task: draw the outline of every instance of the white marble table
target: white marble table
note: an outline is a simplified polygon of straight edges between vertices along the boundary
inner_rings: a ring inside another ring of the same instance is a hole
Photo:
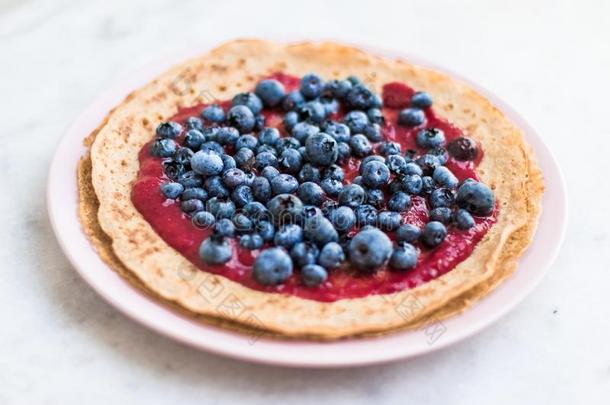
[[[547,403],[607,403],[610,390],[610,203],[609,171],[610,131],[608,95],[610,91],[610,2],[519,1],[506,5],[484,1],[448,2],[373,2],[367,9],[352,2],[309,2],[290,6],[291,20],[281,11],[283,2],[249,2],[95,1],[0,1],[0,169],[2,173],[0,247],[0,404],[34,403],[127,403],[229,403],[242,400],[252,404],[287,403],[353,404],[364,403],[482,404]],[[515,311],[476,337],[423,358],[382,366],[334,371],[290,370],[247,364],[196,351],[159,336],[125,318],[103,301],[79,278],[59,249],[49,226],[44,199],[47,170],[55,146],[67,125],[94,96],[125,73],[182,45],[237,36],[257,36],[262,32],[307,37],[333,37],[403,49],[445,65],[477,81],[508,101],[536,127],[560,160],[568,184],[571,212],[567,240],[558,260],[540,286]]]

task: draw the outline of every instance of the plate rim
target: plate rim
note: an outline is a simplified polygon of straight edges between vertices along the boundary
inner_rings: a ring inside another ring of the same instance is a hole
[[[60,139],[52,160],[47,181],[47,209],[53,231],[66,257],[84,280],[111,305],[133,320],[165,336],[199,349],[242,360],[280,366],[317,368],[371,365],[413,357],[441,349],[469,337],[494,323],[521,302],[539,283],[555,260],[562,246],[567,226],[568,207],[565,180],[555,157],[534,128],[514,109],[499,97],[466,77],[425,59],[402,51],[364,44],[354,46],[379,55],[401,59],[440,71],[466,83],[488,99],[523,130],[527,143],[531,146],[545,178],[545,190],[542,215],[532,243],[520,259],[517,271],[494,291],[463,313],[442,321],[448,332],[443,339],[430,344],[421,344],[424,339],[420,330],[395,332],[381,337],[352,339],[331,342],[287,341],[261,338],[251,343],[251,337],[189,319],[135,288],[101,260],[82,229],[78,215],[78,190],[76,186],[76,173],[78,162],[86,150],[82,142],[101,121],[106,114],[128,94],[176,63],[203,53],[215,45],[211,44],[193,47],[147,64],[118,80],[99,95],[82,110]],[[488,313],[480,308],[511,287],[519,275],[523,275],[522,263],[535,256],[541,264],[528,270],[527,278],[519,290],[506,294],[505,303]],[[73,189],[73,201],[66,202],[63,193],[68,189]],[[118,296],[119,283],[124,285],[120,292],[132,291],[133,297]],[[555,228],[541,230],[542,226],[550,227],[553,223],[546,224],[552,212]],[[552,242],[540,240],[543,231],[551,236]],[[112,274],[96,274],[101,266]],[[76,250],[83,247],[83,238],[88,248],[83,251]],[[549,246],[543,251],[538,245],[543,243]],[[71,180],[71,185],[64,180],[66,173]],[[193,328],[202,332],[186,334]],[[549,208],[549,198],[553,196],[553,205]],[[482,312],[482,318],[476,319],[477,312]],[[183,332],[170,328],[177,325]],[[396,342],[392,351],[386,348]],[[411,341],[415,342],[413,346],[406,345]]]

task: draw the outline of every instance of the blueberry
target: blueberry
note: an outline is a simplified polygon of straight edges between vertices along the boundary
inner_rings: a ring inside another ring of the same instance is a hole
[[[166,176],[175,181],[182,175],[186,172],[186,168],[189,166],[189,162],[185,163],[180,163],[172,159],[164,159],[162,162],[163,173],[164,172]]]
[[[175,141],[171,139],[163,139],[156,139],[150,148],[150,152],[152,156],[159,157],[167,158],[168,157],[172,157],[175,153],[177,149],[177,145]]]
[[[254,115],[258,114],[262,111],[263,107],[263,102],[256,94],[248,92],[240,93],[234,96],[232,100],[232,106],[236,106],[241,105],[246,106]]]
[[[311,124],[307,122],[298,122],[291,130],[292,136],[296,138],[302,144],[304,144],[309,136],[314,135],[320,132],[319,127]]]
[[[198,187],[195,187],[191,188],[185,189],[181,196],[182,200],[197,199],[198,199],[205,202],[208,198],[208,193],[202,188]]]
[[[312,217],[305,220],[304,235],[307,240],[315,243],[319,246],[323,246],[330,242],[336,242],[340,239],[337,231],[329,220],[323,216],[319,215]]]
[[[180,207],[183,212],[187,213],[191,213],[199,211],[201,211],[204,209],[204,205],[202,201],[198,199],[192,199],[188,200],[183,200]]]
[[[281,155],[282,152],[287,149],[297,149],[301,147],[301,144],[296,138],[292,137],[285,137],[280,139],[276,145],[276,149],[278,154]]]
[[[232,126],[236,128],[242,133],[246,133],[250,132],[254,129],[255,123],[255,118],[253,113],[247,106],[243,105],[238,105],[231,108],[228,113],[227,116],[228,123]]]
[[[450,189],[442,187],[434,190],[430,195],[429,201],[432,208],[445,207],[450,207],[454,202],[456,197],[454,191]]]
[[[362,80],[357,76],[353,75],[350,75],[347,79],[353,86],[360,85],[362,84]]]
[[[265,203],[270,199],[272,195],[272,191],[270,183],[268,179],[262,176],[256,178],[253,182],[251,187],[252,189],[253,195],[256,200],[260,202]]]
[[[366,196],[365,190],[360,186],[356,184],[350,184],[343,188],[343,190],[339,194],[338,199],[340,204],[355,208],[360,205],[364,204]]]
[[[228,188],[232,190],[241,185],[245,182],[245,173],[241,169],[236,168],[230,169],[225,171],[222,176],[222,181]]]
[[[189,171],[181,174],[178,178],[178,182],[186,188],[201,187],[203,183],[203,180],[201,176],[193,171]]]
[[[399,212],[389,211],[382,211],[378,213],[378,218],[379,228],[386,231],[393,231],[399,228],[402,223],[402,217]]]
[[[351,148],[348,143],[342,142],[338,142],[338,150],[337,163],[340,164],[344,164],[351,156]]]
[[[265,242],[269,242],[273,240],[275,235],[275,228],[272,223],[271,223],[267,221],[260,221],[255,224],[255,226],[256,230],[261,237],[262,237]]]
[[[214,141],[208,140],[207,143],[211,143],[211,146],[215,144],[210,142],[216,142],[220,145],[235,145],[235,144],[239,137],[239,132],[236,128],[230,127],[220,127],[216,132],[216,136]],[[219,154],[223,153],[224,151],[221,146],[219,152],[218,150]]]
[[[373,271],[385,265],[388,261],[392,253],[392,243],[386,234],[375,228],[372,228],[363,230],[353,237],[348,247],[349,258],[351,265],[360,270],[367,271]]]
[[[340,206],[331,212],[330,219],[335,228],[340,232],[346,233],[350,231],[356,224],[356,216],[353,210],[346,206]]]
[[[205,189],[211,197],[228,197],[229,193],[222,180],[219,176],[213,176],[206,179],[205,184]]]
[[[259,142],[264,145],[275,146],[278,141],[279,141],[280,137],[280,132],[275,128],[269,127],[271,128],[266,128],[262,130],[259,134]]]
[[[301,269],[301,279],[304,284],[309,287],[314,287],[319,285],[323,283],[327,279],[328,275],[326,270],[322,267],[318,265],[314,264],[308,264]]]
[[[203,122],[200,118],[192,116],[188,117],[186,121],[187,127],[190,130],[196,130],[201,131],[203,128]]]
[[[347,80],[332,80],[327,82],[324,89],[325,94],[328,94],[336,98],[344,98],[352,88],[352,83]]]
[[[220,106],[216,104],[212,104],[203,109],[201,116],[207,121],[218,123],[222,123],[225,119],[225,115],[224,110]]]
[[[414,195],[421,193],[423,185],[422,177],[416,174],[408,175],[403,177],[402,182],[402,186],[403,190],[409,194]]]
[[[237,207],[242,207],[251,202],[254,201],[254,197],[252,189],[248,186],[243,184],[233,190],[231,197]]]
[[[283,124],[286,130],[290,131],[299,121],[299,116],[298,112],[294,111],[291,111],[284,115],[283,122]]]
[[[205,141],[205,137],[201,131],[196,129],[191,129],[186,132],[184,141],[184,145],[194,150],[198,150]]]
[[[209,142],[212,141],[216,142],[218,138],[218,133],[221,128],[225,128],[225,127],[219,127],[213,126],[215,127],[204,127],[201,131],[204,136],[205,140],[205,142]],[[226,128],[230,128],[231,127],[227,127]],[[232,129],[236,131],[234,128]]]
[[[277,247],[265,250],[257,257],[254,263],[252,273],[255,280],[261,284],[266,285],[276,285],[285,282],[293,273],[293,264],[291,259],[284,249]]]
[[[457,209],[454,214],[454,221],[456,225],[459,229],[466,230],[471,228],[475,226],[475,221],[471,214],[467,210],[463,209]]]
[[[288,174],[280,174],[273,178],[270,183],[272,191],[274,195],[283,194],[287,194],[296,192],[299,186],[299,184],[296,178]]]
[[[366,203],[376,208],[380,208],[384,205],[385,201],[385,196],[382,190],[378,189],[370,189],[366,190]]]
[[[305,103],[305,99],[302,94],[298,91],[292,91],[285,96],[282,102],[282,107],[286,112],[295,110],[301,107]]]
[[[356,219],[359,226],[374,225],[377,223],[377,218],[378,216],[376,208],[370,205],[364,204],[355,208]]]
[[[261,144],[259,143],[255,151],[257,153],[255,154],[266,153],[264,152],[270,153],[275,156],[277,157],[277,152],[275,148],[275,147],[268,145]]]
[[[421,231],[420,228],[412,224],[402,224],[396,231],[396,238],[397,242],[416,243],[421,235]]]
[[[274,168],[278,166],[278,162],[277,158],[273,153],[269,152],[261,152],[256,155],[254,163],[254,167],[258,170],[262,170],[268,167],[272,167]]]
[[[323,127],[324,132],[331,136],[338,142],[348,142],[351,136],[351,132],[348,126],[344,124],[330,121]]]
[[[315,264],[318,259],[320,252],[319,248],[314,244],[310,242],[299,242],[292,247],[290,251],[290,255],[293,261],[298,267],[302,267],[309,264]]]
[[[411,203],[411,199],[409,195],[403,192],[399,192],[392,195],[387,205],[389,210],[397,212],[401,212],[405,211],[409,207]]]
[[[319,215],[323,215],[323,214],[322,210],[318,207],[310,205],[306,205],[303,207],[302,216],[303,220]],[[329,201],[333,201],[331,200],[326,200]]]
[[[332,216],[332,212],[337,209],[340,206],[336,201],[329,199],[322,204],[320,208],[323,215],[329,218]]]
[[[372,147],[369,139],[365,136],[361,134],[357,134],[352,136],[349,142],[349,145],[351,149],[353,154],[358,157],[364,157],[368,155],[372,152]]]
[[[476,142],[470,138],[464,137],[460,137],[453,140],[448,144],[447,149],[450,155],[457,160],[463,161],[474,160],[478,157],[478,148]]]
[[[224,167],[222,159],[218,154],[209,152],[199,151],[192,156],[191,162],[191,166],[194,171],[199,174],[206,177],[217,175],[221,173]]]
[[[163,171],[170,180],[177,181],[186,171],[186,166],[177,162],[173,160],[164,160],[162,163]]]
[[[423,171],[421,167],[416,163],[412,162],[408,162],[405,166],[404,173],[407,175],[411,175],[416,174],[414,175],[422,176],[423,175]]]
[[[266,166],[268,167],[264,167],[260,174],[268,180],[270,180],[280,174],[276,167],[271,166]]]
[[[429,194],[433,191],[434,191],[436,185],[435,182],[431,176],[423,176],[422,179],[422,189],[421,193],[424,194]]]
[[[415,108],[407,108],[400,111],[398,119],[398,123],[404,126],[413,127],[418,126],[424,124],[426,119],[425,114],[421,109]]]
[[[366,164],[372,161],[376,161],[382,163],[386,162],[385,161],[384,157],[379,155],[371,155],[363,158],[359,167],[359,173],[362,174],[363,169]]]
[[[250,149],[246,148],[241,148],[236,152],[234,156],[233,156],[237,166],[238,167],[246,171],[250,171],[255,165],[255,157],[254,152]]]
[[[262,100],[265,105],[269,107],[273,107],[277,105],[281,102],[285,95],[285,89],[283,84],[278,81],[274,79],[267,79],[259,82],[256,87],[255,92],[258,97]]]
[[[233,238],[235,235],[235,226],[231,220],[227,218],[222,218],[217,221],[214,226],[214,234],[226,237]]]
[[[324,246],[320,252],[318,259],[318,263],[326,269],[330,270],[335,269],[341,266],[342,262],[345,261],[345,254],[342,247],[338,243],[334,242],[330,242]]]
[[[416,161],[417,165],[419,165],[422,170],[423,174],[427,175],[431,175],[438,166],[442,166],[439,160],[436,156],[430,154],[426,154],[419,157]]]
[[[422,242],[428,247],[431,248],[437,247],[439,245],[443,242],[447,235],[447,230],[445,226],[440,222],[436,221],[431,221],[426,224],[422,232],[421,237]]]
[[[441,186],[451,188],[456,188],[459,182],[457,178],[448,168],[443,166],[439,166],[434,170],[432,178]]]
[[[399,175],[404,175],[406,171],[407,164],[403,157],[397,154],[392,154],[394,155],[389,155],[386,159],[386,165],[392,174],[393,173]]]
[[[161,138],[173,139],[177,137],[181,133],[182,129],[182,125],[176,122],[171,121],[167,122],[164,122],[158,125],[156,129],[156,135]]]
[[[326,195],[323,189],[317,184],[313,182],[306,182],[299,185],[297,194],[300,199],[306,204],[308,204],[316,206],[320,206],[325,199],[326,199]]]
[[[379,149],[379,154],[380,152],[383,156],[396,155],[400,155],[401,151],[401,147],[399,143],[387,141],[380,144]]]
[[[362,133],[367,125],[369,124],[369,120],[367,114],[362,111],[355,110],[347,113],[344,119],[344,122],[348,127],[352,133]]]
[[[347,105],[353,109],[364,110],[377,106],[378,103],[375,99],[375,94],[363,84],[359,83],[354,85],[347,94],[346,99]]]
[[[271,199],[267,204],[267,207],[272,216],[273,220],[276,225],[280,225],[288,223],[299,223],[302,217],[303,205],[302,201],[297,197],[291,194],[280,194]]]
[[[270,214],[267,209],[265,205],[257,201],[253,201],[246,204],[243,208],[243,213],[255,222],[263,220],[270,220]]]
[[[416,108],[423,109],[431,107],[433,103],[433,101],[431,97],[428,93],[421,91],[419,91],[414,94],[411,99],[411,106],[415,107]]]
[[[385,163],[380,162],[376,161],[368,161],[363,167],[361,172],[363,184],[368,187],[373,188],[379,188],[387,184],[390,178],[390,172]]]
[[[231,219],[234,225],[235,225],[235,229],[238,234],[244,234],[251,233],[254,229],[255,225],[253,221],[249,217],[242,213],[238,213],[233,215]]]
[[[256,149],[258,142],[257,138],[250,134],[246,134],[239,137],[235,143],[235,149],[247,148],[253,150],[253,151]]]
[[[379,108],[371,108],[367,111],[367,115],[371,123],[375,123],[381,125],[385,124],[385,118],[382,112]]]
[[[429,217],[431,221],[437,221],[446,224],[450,222],[452,217],[452,212],[451,208],[445,207],[438,207],[431,210],[430,213]]]
[[[318,183],[321,179],[320,170],[308,163],[305,163],[302,167],[298,174],[298,178],[300,182],[313,182]]]
[[[259,131],[265,128],[266,124],[266,116],[263,114],[259,114],[255,116],[254,130],[257,131]]]
[[[343,189],[343,185],[341,181],[330,178],[326,178],[321,181],[320,185],[322,189],[328,196],[333,197],[338,196]]]
[[[418,259],[418,252],[416,248],[412,245],[408,243],[402,243],[395,247],[389,262],[390,267],[397,270],[407,270],[412,268],[416,266]]]
[[[293,149],[287,149],[282,152],[279,161],[279,168],[285,172],[293,174],[298,173],[301,168],[303,163],[303,159],[301,155],[297,150]]]
[[[161,190],[165,197],[169,199],[175,199],[179,197],[183,192],[185,187],[181,184],[176,182],[165,182],[160,186]]]
[[[478,216],[488,216],[492,214],[495,207],[495,197],[491,189],[483,183],[471,180],[467,180],[459,187],[456,198],[457,205],[461,208],[465,209],[472,214]]]
[[[324,83],[321,77],[315,74],[311,73],[302,77],[300,87],[300,91],[303,95],[305,97],[309,99],[313,99],[320,96],[324,87]]]
[[[429,149],[427,153],[432,155],[436,157],[441,165],[445,165],[447,163],[449,156],[446,149],[443,147],[436,147],[438,148]]]
[[[300,107],[298,111],[299,119],[302,120],[308,121],[315,124],[321,124],[324,120],[327,114],[326,108],[324,106],[321,102],[314,100],[307,102]]]
[[[305,145],[308,158],[313,164],[321,166],[327,166],[332,164],[337,160],[338,152],[337,142],[330,136],[324,133],[319,133],[308,137]]]
[[[207,201],[206,206],[207,211],[213,214],[215,218],[219,219],[222,218],[231,218],[235,214],[236,208],[234,202],[224,198],[214,197]]]
[[[193,224],[197,227],[201,228],[206,229],[210,227],[215,224],[215,219],[213,215],[209,212],[205,211],[199,211],[192,215],[191,219]]]
[[[250,250],[254,250],[262,248],[264,241],[262,237],[256,233],[251,234],[247,234],[240,237],[239,244],[244,248]]]
[[[378,124],[369,124],[364,128],[363,133],[366,137],[368,139],[372,142],[378,142],[382,141],[383,137],[380,125]]]
[[[214,153],[220,156],[224,153],[224,150],[222,146],[218,143],[214,141],[210,141],[208,142],[204,142],[200,147],[200,148],[199,152],[212,153]]]
[[[224,237],[218,235],[214,235],[204,240],[199,249],[199,257],[206,263],[212,265],[217,265],[225,263],[232,258],[232,250],[230,242]]]
[[[437,148],[443,146],[445,142],[445,136],[443,131],[437,128],[426,128],[421,130],[417,133],[416,140],[417,145],[421,148],[430,149]]]

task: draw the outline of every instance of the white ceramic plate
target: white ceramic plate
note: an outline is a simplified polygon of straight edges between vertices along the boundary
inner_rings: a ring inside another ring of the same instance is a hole
[[[564,182],[559,168],[551,153],[531,126],[511,108],[491,93],[456,74],[415,57],[401,53],[374,49],[373,52],[394,57],[400,56],[412,62],[444,71],[471,84],[490,99],[524,130],[527,140],[533,147],[545,177],[546,189],[543,200],[543,212],[534,242],[520,262],[518,272],[488,296],[461,315],[429,326],[421,330],[401,332],[382,337],[323,343],[304,341],[283,341],[238,334],[201,323],[180,315],[134,288],[104,263],[92,248],[81,228],[78,217],[78,193],[76,180],[77,164],[84,152],[83,139],[96,128],[108,112],[130,92],[145,84],[170,66],[181,61],[186,57],[203,53],[206,49],[200,48],[151,65],[123,80],[100,96],[80,115],[62,138],[51,165],[48,182],[47,199],[49,214],[56,235],[66,255],[79,273],[100,295],[126,315],[160,333],[197,348],[240,359],[263,363],[297,367],[338,367],[381,363],[415,356],[445,347],[478,332],[504,315],[527,295],[541,279],[556,257],[565,233],[567,208]]]

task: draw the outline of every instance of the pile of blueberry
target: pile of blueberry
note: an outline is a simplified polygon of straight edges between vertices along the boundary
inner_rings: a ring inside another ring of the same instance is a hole
[[[387,265],[396,270],[406,270],[416,266],[420,247],[429,249],[440,245],[446,237],[448,225],[467,230],[475,225],[473,216],[490,216],[495,208],[495,197],[487,185],[470,179],[461,183],[445,165],[449,155],[459,160],[474,160],[478,153],[476,143],[464,136],[447,144],[443,130],[425,127],[425,109],[433,104],[428,93],[418,92],[412,98],[410,106],[399,113],[399,125],[422,128],[417,134],[417,146],[426,152],[402,151],[398,143],[383,141],[382,127],[385,121],[381,98],[356,77],[325,82],[313,73],[302,78],[299,90],[287,92],[280,81],[269,79],[259,82],[254,92],[236,94],[229,109],[214,104],[204,108],[199,117],[189,117],[184,124],[173,122],[162,122],[156,130],[157,137],[149,150],[152,155],[163,158],[164,171],[169,180],[160,186],[166,198],[178,200],[182,210],[190,216],[195,227],[214,229],[211,236],[204,241],[199,250],[201,259],[207,264],[220,265],[233,258],[229,238],[237,238],[244,249],[263,249],[254,262],[252,277],[264,286],[284,283],[298,267],[305,286],[315,286],[325,282],[329,272],[346,264],[360,272],[372,272]],[[401,213],[409,209],[413,195],[427,198],[430,220],[423,229],[404,222]],[[265,126],[264,109],[283,112],[283,126],[288,133],[284,137],[277,128]],[[347,185],[342,165],[351,158],[360,159],[359,174]],[[344,114],[341,122],[332,119],[340,109]],[[387,232],[395,232],[395,244],[387,237]],[[179,137],[184,140],[180,146],[175,140]]]

